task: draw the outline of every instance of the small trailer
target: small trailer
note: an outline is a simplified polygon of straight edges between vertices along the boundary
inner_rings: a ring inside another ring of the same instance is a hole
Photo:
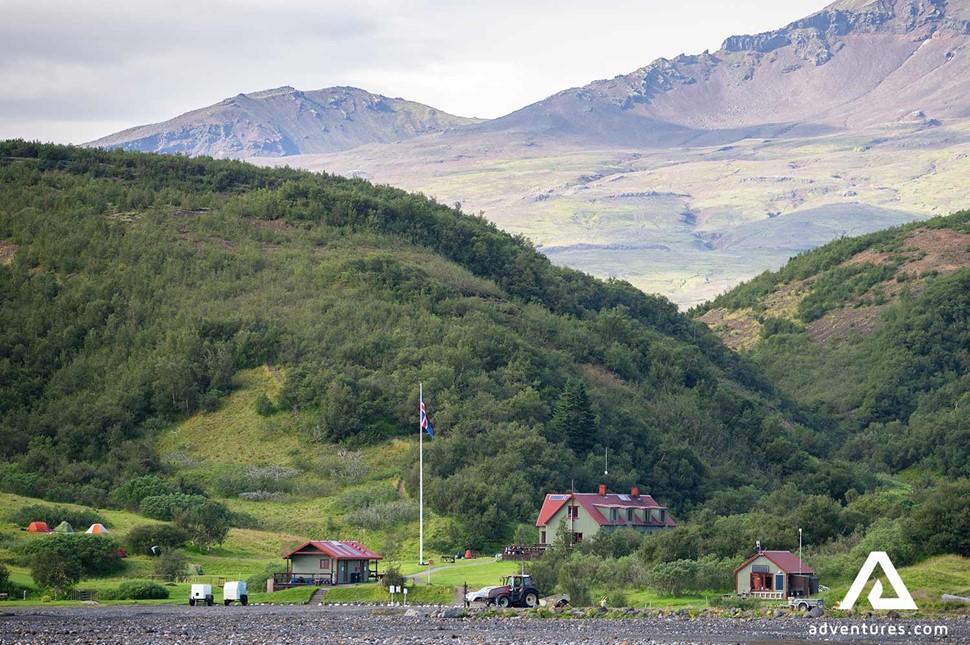
[[[824,599],[820,598],[810,598],[798,596],[790,596],[788,599],[788,607],[802,611],[807,611],[816,607],[820,608],[824,608]]]
[[[214,602],[211,585],[207,584],[192,584],[190,592],[189,605],[194,606],[199,603],[203,603],[207,606],[212,606]]]
[[[233,601],[237,601],[244,606],[248,605],[247,584],[245,581],[229,581],[224,584],[223,593],[223,599],[225,606],[229,606]]]

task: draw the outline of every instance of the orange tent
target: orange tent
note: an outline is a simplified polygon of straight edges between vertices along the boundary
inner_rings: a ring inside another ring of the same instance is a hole
[[[105,528],[103,524],[99,523],[95,523],[90,526],[85,533],[94,534],[107,534],[109,531]]]
[[[47,523],[42,521],[36,521],[30,523],[27,529],[28,532],[41,532],[46,533],[51,531]]]

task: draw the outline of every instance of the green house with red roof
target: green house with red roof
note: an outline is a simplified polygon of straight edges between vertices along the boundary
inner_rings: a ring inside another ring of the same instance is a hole
[[[813,570],[798,557],[789,551],[778,551],[760,550],[735,569],[736,593],[743,596],[751,596],[767,600],[776,599],[784,599],[790,596],[812,596],[818,593],[818,579]]]
[[[676,527],[676,523],[666,507],[658,503],[649,495],[641,494],[638,487],[633,487],[629,494],[608,493],[605,485],[600,485],[597,493],[571,493],[546,495],[536,524],[540,533],[540,545],[547,545],[557,540],[558,528],[564,521],[574,544],[582,541],[601,531],[611,532],[621,529],[632,529],[639,532],[647,533]]]

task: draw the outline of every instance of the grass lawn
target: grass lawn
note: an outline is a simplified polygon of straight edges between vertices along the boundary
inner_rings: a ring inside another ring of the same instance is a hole
[[[434,570],[430,575],[432,585],[461,586],[467,582],[470,589],[476,589],[483,586],[497,584],[500,578],[520,571],[519,563],[510,561],[497,561],[488,557],[457,560],[453,563],[435,561]],[[404,575],[417,575],[416,581],[422,584],[426,584],[428,580],[428,567],[422,567],[414,563],[395,563]]]

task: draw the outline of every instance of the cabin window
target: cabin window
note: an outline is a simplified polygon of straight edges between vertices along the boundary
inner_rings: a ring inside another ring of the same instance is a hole
[[[784,575],[780,573],[775,574],[775,590],[780,591],[784,591]]]
[[[329,570],[330,568],[330,559],[328,558],[321,558],[320,561],[319,568],[322,570]]]
[[[634,521],[635,511],[632,509],[627,509],[627,516],[626,518],[628,522],[632,522]]]
[[[769,573],[752,572],[750,578],[751,587],[752,591],[773,591],[773,575]]]
[[[568,515],[570,519],[578,519],[578,507],[576,506],[570,506],[568,511]]]
[[[546,544],[546,531],[541,529],[540,534],[540,544]]]

